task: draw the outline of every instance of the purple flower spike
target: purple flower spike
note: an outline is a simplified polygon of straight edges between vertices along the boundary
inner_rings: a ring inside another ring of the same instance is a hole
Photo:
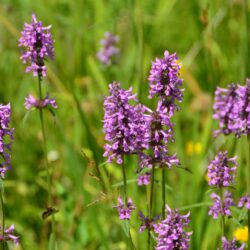
[[[151,174],[152,173],[148,172],[144,174],[139,176],[138,179],[138,185],[141,186],[150,184],[150,180]]]
[[[106,32],[104,35],[104,39],[101,40],[100,43],[103,46],[96,55],[100,62],[108,66],[111,64],[113,58],[118,55],[120,51],[116,46],[116,45],[119,40],[119,36],[116,36],[109,32]]]
[[[221,187],[225,187],[230,186],[234,182],[236,171],[237,165],[236,161],[236,157],[230,158],[227,157],[227,151],[223,152],[220,152],[216,155],[214,160],[211,161],[208,167],[208,180],[209,178],[208,184],[211,186]]]
[[[217,88],[215,95],[215,100],[213,108],[214,112],[213,118],[219,120],[220,129],[214,132],[216,137],[220,133],[227,135],[232,133],[236,135],[238,139],[242,134],[246,135],[250,134],[250,80],[247,78],[245,86],[237,85],[234,84],[228,85],[228,88]]]
[[[43,27],[41,21],[37,21],[35,14],[32,15],[32,20],[31,24],[24,23],[24,29],[21,33],[21,37],[19,40],[19,47],[23,47],[24,49],[20,58],[24,64],[28,64],[26,71],[27,72],[33,71],[33,76],[46,77],[46,67],[43,62],[48,58],[53,59],[54,57],[54,49],[53,42],[50,31],[51,26]]]
[[[0,238],[0,242],[5,241],[5,242],[7,241],[11,241],[15,244],[18,244],[19,242],[19,237],[14,235],[13,232],[14,234],[14,226],[13,223],[10,227],[4,230],[4,237],[1,233]]]
[[[238,207],[243,207],[244,205],[246,209],[250,210],[250,196],[244,196],[240,198],[238,202]]]
[[[48,108],[46,107],[51,106],[53,108],[57,108],[57,106],[56,102],[54,98],[49,99],[49,95],[48,92],[45,98],[41,100],[35,99],[35,97],[30,94],[29,96],[25,98],[25,102],[24,104],[26,109],[29,110],[33,107],[38,109],[43,108]]]
[[[150,230],[155,230],[157,226],[156,222],[160,219],[161,215],[158,215],[151,219],[145,216],[144,215],[140,210],[139,213],[139,218],[142,222],[142,223],[139,230],[140,233],[144,231],[145,229]]]
[[[158,250],[173,250],[177,249],[188,250],[189,248],[190,237],[192,233],[193,232],[186,232],[184,228],[188,227],[190,221],[189,218],[189,213],[185,215],[181,215],[179,214],[177,209],[173,210],[171,210],[167,205],[166,208],[166,219],[162,221],[156,226],[155,231],[157,235],[158,233],[157,240],[157,245],[155,249]]]
[[[149,98],[156,96],[160,97],[160,100],[158,104],[158,109],[167,113],[170,117],[173,115],[174,111],[179,109],[175,102],[182,102],[182,89],[180,89],[182,85],[183,80],[179,78],[180,65],[177,61],[176,53],[170,55],[168,51],[164,51],[164,58],[160,59],[156,58],[155,62],[152,62],[152,66],[150,72],[149,79],[148,77],[150,87]]]
[[[135,207],[133,203],[131,198],[129,198],[126,205],[124,204],[122,199],[121,196],[118,196],[118,202],[117,206],[114,207],[117,208],[119,214],[120,220],[130,220],[131,215],[132,211],[136,208]]]
[[[13,136],[14,130],[11,128],[9,128],[10,117],[11,113],[11,109],[10,104],[6,104],[8,105],[0,105],[0,154],[2,158],[2,160],[0,163],[0,177],[4,179],[6,171],[11,168],[10,161],[10,156],[9,152],[11,149],[12,141],[14,140]]]
[[[241,246],[237,246],[236,239],[231,240],[227,240],[223,235],[222,240],[222,249],[225,250],[244,250],[245,244],[241,244]]]
[[[152,168],[153,164],[157,164],[158,166],[163,167],[172,168],[173,165],[179,165],[180,163],[175,154],[170,157],[168,150],[168,142],[173,140],[173,125],[167,115],[163,113],[159,112],[151,112],[150,116],[147,118],[150,125],[150,135],[149,144],[152,149],[152,155],[147,155],[142,153],[139,155],[140,159],[140,168],[147,167]]]
[[[213,193],[209,196],[213,199],[213,205],[211,206],[208,214],[213,216],[214,219],[217,219],[220,214],[225,216],[229,216],[231,215],[230,206],[234,206],[235,205],[232,197],[232,193],[231,193],[227,191],[225,193],[225,197],[223,201],[222,201],[220,196],[215,193]]]
[[[132,87],[128,90],[124,90],[120,88],[120,83],[115,82],[109,85],[110,96],[106,97],[104,103],[104,126],[105,138],[107,142],[105,146],[105,151],[103,156],[108,157],[108,162],[112,162],[114,158],[118,164],[122,164],[123,160],[123,155],[134,154],[148,147],[149,133],[148,134],[147,124],[145,121],[146,117],[143,112],[147,109],[144,106],[140,105],[133,106],[128,102],[133,101],[137,101],[135,95],[132,94]]]

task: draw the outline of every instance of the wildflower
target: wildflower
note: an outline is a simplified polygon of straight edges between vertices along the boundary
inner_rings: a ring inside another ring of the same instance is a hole
[[[186,151],[187,155],[192,156],[190,155],[197,154],[197,155],[200,154],[202,151],[202,146],[200,142],[198,142],[188,141],[186,145]]]
[[[0,162],[0,175],[3,179],[5,176],[5,172],[11,167],[10,162],[10,156],[9,152],[11,149],[12,142],[14,138],[13,137],[14,130],[11,128],[9,128],[10,119],[11,113],[11,109],[10,104],[6,104],[8,105],[0,105],[0,154],[2,157],[2,162]]]
[[[185,215],[181,215],[179,214],[177,209],[173,210],[171,210],[167,205],[166,208],[166,219],[162,221],[156,226],[155,231],[157,235],[157,245],[155,249],[157,250],[161,250],[166,249],[171,250],[180,249],[185,250],[189,249],[190,235],[191,237],[192,232],[186,232],[185,229],[188,225],[190,221],[189,218],[189,213]]]
[[[33,76],[46,77],[46,67],[44,61],[48,58],[53,59],[54,55],[54,49],[52,37],[50,32],[51,26],[43,27],[41,21],[37,21],[35,14],[32,15],[32,20],[31,24],[25,23],[23,31],[21,33],[21,37],[19,40],[19,47],[23,47],[24,49],[20,58],[24,64],[29,64],[26,68],[26,72],[33,71]]]
[[[25,98],[25,102],[24,104],[26,109],[28,110],[32,108],[32,107],[37,108],[48,108],[46,107],[51,106],[53,108],[57,108],[57,106],[56,102],[54,98],[50,99],[49,96],[48,92],[45,98],[41,100],[37,99],[35,99],[35,97],[30,94],[29,96]]]
[[[220,196],[215,193],[213,193],[209,196],[213,199],[213,205],[211,206],[208,214],[213,216],[214,219],[217,219],[220,214],[224,216],[229,216],[231,215],[230,206],[233,206],[234,204],[232,197],[232,194],[226,190],[224,199],[222,200]]]
[[[200,154],[202,151],[202,144],[200,142],[196,142],[194,145],[194,151],[196,154]]]
[[[222,249],[225,250],[243,250],[245,245],[243,243],[242,245],[238,247],[236,243],[236,240],[235,239],[231,240],[228,240],[224,237],[222,237]]]
[[[150,136],[149,141],[149,145],[152,150],[152,154],[149,155],[143,154],[140,155],[140,164],[141,168],[146,167],[152,167],[155,163],[160,167],[166,167],[170,168],[174,165],[179,165],[180,163],[175,154],[173,155],[169,155],[168,148],[168,142],[173,140],[173,125],[170,120],[167,114],[155,111],[156,112],[151,112],[150,117],[148,117],[148,121],[150,125],[150,129],[149,132]]]
[[[180,89],[183,80],[179,78],[180,65],[177,61],[176,53],[172,54],[165,50],[164,54],[164,58],[160,59],[156,58],[155,62],[152,62],[152,66],[150,72],[149,79],[148,77],[150,87],[149,98],[156,96],[160,97],[158,104],[158,110],[168,113],[170,117],[173,115],[174,111],[179,109],[175,102],[182,102],[182,89]]]
[[[128,199],[127,204],[124,204],[122,200],[121,196],[118,196],[118,202],[117,206],[114,207],[117,208],[119,214],[120,220],[129,220],[131,216],[132,211],[136,208],[135,207],[133,203],[131,198]]]
[[[248,228],[246,225],[245,227],[239,228],[236,229],[233,234],[236,240],[240,241],[247,242],[248,238]]]
[[[239,122],[238,128],[239,132],[238,133],[246,134],[246,135],[250,134],[250,79],[246,79],[246,83],[244,86],[238,85],[237,89],[236,91],[239,97],[238,106],[239,108],[236,108],[236,111],[240,108],[241,112],[239,113],[238,114],[239,118],[238,124]]]
[[[4,235],[1,234],[0,237],[0,242],[5,241],[5,242],[8,241],[13,241],[14,244],[18,244],[19,242],[19,237],[14,235],[13,232],[14,234],[14,226],[13,223],[10,227],[4,230]]]
[[[108,157],[108,161],[111,162],[114,158],[118,164],[122,164],[123,160],[123,155],[128,154],[133,154],[148,147],[148,140],[149,136],[147,127],[147,123],[145,121],[145,114],[144,116],[145,107],[141,105],[132,106],[128,101],[137,101],[135,95],[132,94],[132,87],[128,90],[124,90],[120,88],[120,83],[115,82],[109,85],[110,96],[106,97],[104,103],[104,126],[105,138],[107,142],[105,148],[104,156]]]
[[[141,226],[140,227],[139,232],[143,232],[146,229],[151,230],[155,230],[156,226],[157,226],[156,222],[159,220],[161,215],[158,215],[151,219],[143,215],[143,214],[140,210],[139,212],[139,218],[142,222]]]
[[[96,56],[100,61],[102,63],[105,65],[110,65],[112,60],[113,57],[114,59],[114,56],[118,55],[120,51],[116,46],[116,45],[119,40],[119,36],[116,36],[109,32],[106,32],[104,35],[104,40],[103,38],[100,42],[103,47],[100,49]]]
[[[227,151],[223,152],[220,152],[216,155],[214,160],[211,161],[208,167],[208,179],[209,179],[208,183],[210,186],[225,187],[229,186],[234,182],[236,171],[237,165],[236,161],[236,157],[230,158],[227,157]]]
[[[240,198],[238,202],[238,207],[242,207],[245,206],[246,208],[246,209],[250,210],[250,196],[244,196]]]
[[[213,108],[214,112],[213,118],[219,120],[220,130],[215,131],[216,137],[220,133],[227,135],[231,133],[235,134],[239,138],[242,134],[246,135],[250,133],[250,79],[246,79],[246,85],[242,86],[238,84],[239,85],[232,84],[228,85],[228,88],[217,88],[215,95],[215,100]]]
[[[143,174],[138,177],[138,184],[139,186],[146,185],[150,184],[150,180],[151,174],[152,173],[148,172],[144,174]]]

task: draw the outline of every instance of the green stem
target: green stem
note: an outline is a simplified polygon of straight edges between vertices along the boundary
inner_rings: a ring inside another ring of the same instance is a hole
[[[247,173],[248,171],[247,178],[247,195],[250,195],[250,135],[247,136],[248,142],[248,154],[247,161],[248,169]],[[250,210],[248,210],[248,230],[250,230]],[[248,249],[250,249],[250,235],[248,238]]]
[[[222,213],[221,218],[221,222],[222,236],[225,236],[225,217]],[[223,188],[220,188],[219,190],[222,203],[224,200],[224,195]],[[223,204],[222,205],[223,207]],[[223,208],[222,209],[223,211]]]
[[[151,219],[152,217],[153,200],[154,188],[154,183],[155,169],[155,165],[153,165],[152,170],[151,180],[150,195],[149,211],[149,215],[148,218]],[[148,250],[150,250],[151,240],[150,229],[148,229]]]
[[[128,199],[127,198],[127,183],[126,174],[124,160],[124,156],[122,160],[123,161],[122,164],[123,180],[124,184],[124,193],[125,203],[127,204]]]
[[[165,186],[165,181],[166,183],[165,176],[165,166],[162,166],[162,218],[165,219],[165,207],[166,201]]]
[[[43,108],[41,107],[40,106],[39,111],[41,126],[42,130],[43,142],[44,158],[46,167],[47,174],[48,192],[48,202],[47,206],[49,207],[53,207],[52,204],[52,173],[50,173],[48,160],[47,141],[45,130],[45,128],[43,116]],[[42,101],[42,95],[41,76],[38,76],[38,84],[39,100]],[[55,218],[53,213],[52,215],[52,233],[55,238]],[[53,246],[53,249],[55,249],[55,246]]]
[[[124,161],[124,157],[122,157],[122,167],[123,177],[124,187],[124,191],[125,205],[127,206],[128,199],[127,194],[127,181],[125,167]],[[135,249],[132,238],[130,231],[130,221],[129,223],[129,227],[128,231],[129,237],[130,247],[131,249]]]
[[[5,223],[5,211],[3,197],[3,187],[1,187],[0,198],[1,202],[2,216],[2,240],[3,238],[2,245],[2,250],[5,250],[5,243],[4,239]]]

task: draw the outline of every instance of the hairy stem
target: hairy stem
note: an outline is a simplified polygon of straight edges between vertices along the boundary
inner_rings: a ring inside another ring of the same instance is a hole
[[[248,169],[247,173],[248,171],[247,178],[247,195],[250,195],[250,135],[247,136],[248,142],[248,154],[247,161]],[[250,210],[248,210],[248,232],[250,228]],[[248,249],[250,249],[250,237],[248,237]]]
[[[221,218],[221,224],[222,236],[225,236],[225,217],[222,213]],[[219,190],[222,203],[222,207],[223,205],[224,198],[224,194],[222,186]],[[222,208],[223,211],[223,206]]]
[[[4,239],[5,223],[5,211],[3,197],[3,187],[1,187],[0,198],[1,202],[2,216],[2,240],[3,238],[2,243],[2,250],[5,250],[5,243]]]
[[[39,113],[41,125],[43,140],[43,146],[45,165],[47,173],[48,192],[48,202],[47,206],[49,207],[53,207],[52,204],[52,173],[50,173],[49,165],[48,160],[47,141],[45,130],[45,128],[43,116],[43,108],[39,108]],[[40,101],[43,99],[42,96],[42,88],[41,84],[42,84],[40,75],[39,77],[38,75],[38,85],[39,99]],[[53,213],[52,215],[52,233],[54,236],[55,238],[55,218]],[[55,248],[54,246],[53,249]]]
[[[162,218],[165,219],[165,208],[166,200],[165,187],[165,183],[166,182],[165,178],[166,180],[165,175],[165,166],[162,166]]]
[[[152,170],[151,180],[150,195],[149,211],[149,216],[148,216],[150,220],[152,217],[153,201],[154,187],[154,183],[155,169],[155,165],[153,165]],[[148,227],[148,249],[150,249],[151,241],[150,229]]]

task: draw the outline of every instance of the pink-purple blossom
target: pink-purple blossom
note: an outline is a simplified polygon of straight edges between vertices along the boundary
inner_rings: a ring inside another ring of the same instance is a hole
[[[10,241],[11,241],[15,244],[18,244],[19,242],[19,236],[15,236],[14,233],[14,227],[13,223],[10,227],[4,230],[4,235],[1,234],[0,237],[0,242],[5,241],[5,242]]]
[[[209,208],[209,210],[208,214],[212,216],[213,216],[214,219],[217,219],[219,215],[228,216],[232,215],[231,214],[230,207],[235,205],[232,197],[232,193],[231,193],[227,191],[226,190],[223,201],[222,198],[220,196],[215,193],[213,193],[209,196],[211,197],[213,201],[213,205]]]
[[[115,159],[118,164],[122,164],[124,155],[135,154],[139,151],[144,149],[148,147],[149,133],[147,126],[147,122],[145,122],[145,115],[144,113],[147,108],[142,105],[132,105],[130,102],[132,101],[137,102],[136,96],[132,92],[132,87],[128,90],[124,90],[120,88],[120,83],[114,82],[109,85],[110,96],[106,97],[104,103],[104,126],[105,138],[107,142],[104,147],[105,149],[104,156],[108,158],[108,162],[111,162]]]
[[[238,207],[240,207],[240,208],[245,206],[246,209],[250,210],[250,196],[245,196],[241,197],[238,201]]]
[[[219,125],[220,129],[215,131],[215,136],[221,133],[226,135],[231,134],[235,134],[236,137],[240,137],[242,135],[246,135],[250,133],[250,80],[246,78],[246,83],[244,86],[237,84],[231,84],[226,88],[221,88],[217,87],[215,94],[215,99],[213,107],[214,113],[213,118],[219,121]]]
[[[135,207],[133,203],[131,198],[128,198],[128,200],[126,204],[124,204],[124,203],[121,196],[118,196],[118,204],[114,207],[117,208],[119,215],[120,220],[130,220],[131,215],[132,211],[136,208]]]
[[[225,152],[219,152],[215,157],[210,163],[208,167],[208,180],[209,178],[208,184],[211,186],[222,187],[226,187],[232,185],[234,182],[236,171],[237,166],[236,157],[228,158],[228,154],[226,150]]]
[[[173,250],[178,249],[187,250],[189,249],[190,239],[192,232],[187,232],[186,230],[188,227],[190,222],[189,215],[191,214],[187,213],[186,215],[181,215],[179,214],[177,209],[172,210],[170,207],[166,206],[166,219],[162,221],[159,222],[155,228],[155,232],[157,235],[157,239],[156,237],[157,244],[155,248],[157,250]]]
[[[48,58],[53,59],[54,55],[54,51],[53,40],[50,32],[51,26],[43,27],[42,22],[37,20],[36,15],[32,13],[32,20],[31,24],[25,23],[23,31],[21,33],[21,37],[19,40],[19,47],[23,48],[21,57],[20,58],[24,64],[29,64],[26,68],[26,72],[33,71],[33,76],[46,77],[46,67],[44,61]]]
[[[150,89],[149,92],[149,98],[156,96],[160,98],[158,105],[158,109],[159,111],[167,113],[169,117],[173,116],[174,111],[179,109],[176,102],[182,102],[182,88],[181,90],[183,80],[179,77],[180,73],[180,64],[178,63],[176,53],[170,54],[167,50],[164,53],[164,58],[161,59],[157,58],[155,60],[152,64],[149,77],[148,77]]]
[[[0,105],[0,154],[2,158],[1,162],[0,163],[0,175],[3,179],[5,176],[5,172],[11,167],[10,162],[10,152],[13,139],[14,141],[13,135],[14,131],[13,128],[9,128],[10,119],[11,113],[11,108],[10,104],[6,104],[8,105]]]
[[[96,55],[100,62],[107,66],[111,64],[114,57],[118,55],[120,51],[119,48],[116,47],[119,40],[119,36],[116,36],[109,32],[106,32],[104,35],[104,39],[101,40],[100,43],[102,46],[102,47]]]
[[[222,250],[243,250],[245,246],[245,244],[244,243],[239,246],[237,244],[236,239],[231,240],[227,240],[226,237],[223,236],[222,239]]]
[[[138,176],[138,186],[141,186],[150,184],[151,173],[149,172],[145,172],[147,173]]]
[[[25,102],[24,104],[26,109],[29,110],[34,107],[35,108],[39,109],[42,108],[52,107],[53,108],[57,108],[57,106],[55,98],[49,98],[49,94],[48,92],[45,98],[41,100],[37,99],[32,95],[31,94],[27,97],[25,97]]]
[[[158,215],[154,217],[151,220],[149,217],[145,216],[144,215],[140,210],[139,212],[139,218],[141,221],[141,225],[139,231],[140,232],[142,232],[147,229],[147,230],[151,231],[152,230],[154,231],[156,229],[157,225],[157,221],[160,219],[161,215]]]

